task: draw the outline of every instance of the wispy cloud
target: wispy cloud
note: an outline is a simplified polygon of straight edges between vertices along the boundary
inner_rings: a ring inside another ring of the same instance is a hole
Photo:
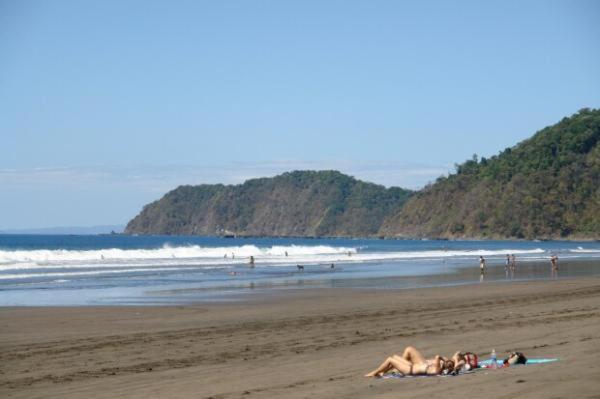
[[[159,165],[113,166],[59,167],[43,167],[24,169],[0,169],[0,184],[12,188],[30,188],[47,185],[72,187],[92,184],[98,186],[109,186],[116,189],[132,189],[150,192],[164,192],[183,184],[237,184],[251,178],[273,176],[290,170],[312,170],[335,169],[354,176],[359,179],[387,186],[397,186],[415,189],[419,188],[441,175],[446,174],[451,169],[450,165],[422,165],[416,164],[361,162],[340,160],[327,162],[313,161],[276,160],[271,161],[248,163],[233,163],[213,166],[191,165]]]
[[[450,165],[430,165],[345,161],[341,160],[324,162],[312,161],[276,160],[264,162],[238,163],[206,166],[200,165],[163,165],[56,167],[41,167],[22,169],[0,169],[0,228],[16,228],[58,226],[86,226],[125,223],[135,215],[148,202],[158,199],[165,193],[181,185],[212,184],[216,183],[237,184],[251,178],[273,176],[290,170],[338,170],[364,180],[388,186],[397,186],[414,189],[419,188],[451,169]]]
[[[209,166],[195,165],[161,165],[111,166],[59,167],[40,167],[24,169],[0,169],[0,184],[7,188],[33,188],[37,186],[84,186],[91,184],[98,186],[109,186],[116,189],[132,189],[158,193],[167,191],[181,184],[237,184],[252,178],[273,176],[290,170],[313,170],[334,169],[354,176],[359,179],[387,186],[397,186],[415,189],[419,188],[441,175],[446,174],[451,169],[450,165],[427,165],[381,162],[363,162],[339,160],[326,162],[316,161],[275,160],[270,161],[247,163],[233,163]]]

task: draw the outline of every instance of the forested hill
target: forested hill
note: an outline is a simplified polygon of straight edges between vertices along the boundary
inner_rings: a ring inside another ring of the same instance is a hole
[[[126,227],[126,233],[149,234],[206,235],[228,234],[262,236],[368,236],[377,234],[385,218],[397,213],[413,192],[399,188],[389,188],[360,181],[336,171],[294,171],[274,177],[249,180],[240,185],[215,185],[181,186],[168,193],[161,199],[146,206]]]
[[[503,238],[600,238],[600,110],[583,109],[578,113],[538,132],[533,137],[488,159],[475,157],[457,167],[457,173],[441,178],[412,197],[398,214],[385,221],[380,234],[399,236]]]

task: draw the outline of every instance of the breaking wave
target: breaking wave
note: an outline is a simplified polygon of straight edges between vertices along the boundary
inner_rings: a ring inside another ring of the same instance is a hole
[[[47,249],[25,250],[0,250],[0,280],[45,277],[84,276],[123,273],[140,273],[197,269],[210,269],[229,268],[247,264],[252,255],[258,267],[290,266],[300,264],[351,263],[419,259],[470,258],[478,256],[501,256],[507,253],[514,253],[520,256],[533,256],[546,252],[539,248],[528,250],[509,249],[495,250],[449,250],[370,252],[360,247],[340,247],[324,245],[309,246],[299,245],[260,247],[253,245],[218,247],[206,247],[194,245],[173,247],[167,245],[154,249],[122,249],[116,248],[87,250]]]

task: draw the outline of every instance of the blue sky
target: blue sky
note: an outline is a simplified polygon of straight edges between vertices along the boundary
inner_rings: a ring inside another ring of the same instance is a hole
[[[0,1],[0,229],[70,225],[124,224],[147,203],[180,184],[238,183],[250,177],[269,176],[292,169],[335,169],[375,183],[417,188],[451,170],[453,165],[476,153],[488,157],[583,107],[600,108],[600,3],[595,1],[413,1],[101,1],[4,1]]]

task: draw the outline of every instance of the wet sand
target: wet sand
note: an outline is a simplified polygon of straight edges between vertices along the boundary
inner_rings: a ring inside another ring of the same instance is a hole
[[[244,303],[162,307],[0,308],[0,396],[10,398],[265,398],[359,398],[436,397],[446,394],[466,397],[599,398],[600,388],[600,277],[525,282],[487,283],[467,286],[402,290],[317,289],[271,293]],[[520,350],[530,357],[560,357],[556,363],[482,371],[457,377],[377,380],[362,377],[390,354],[399,352],[410,343],[429,355],[439,353],[449,355],[456,350],[470,350],[486,357],[494,347],[501,357],[506,351]]]

